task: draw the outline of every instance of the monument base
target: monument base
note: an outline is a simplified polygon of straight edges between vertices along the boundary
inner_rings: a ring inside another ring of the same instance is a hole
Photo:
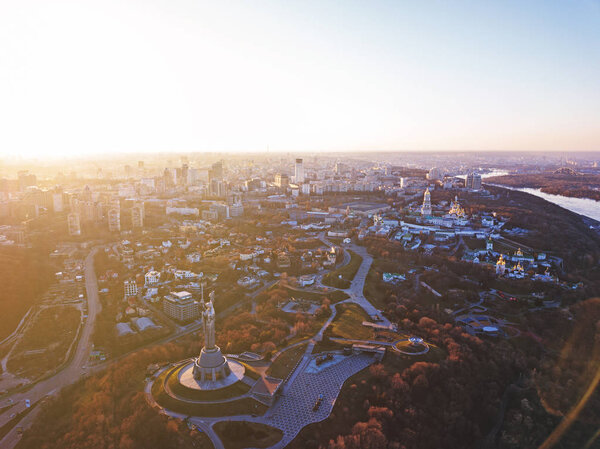
[[[197,366],[197,361],[189,364],[180,370],[178,378],[181,385],[196,390],[216,390],[230,386],[243,379],[245,372],[245,367],[240,363],[233,361],[226,361],[227,367],[228,375],[214,380],[210,379],[203,380],[196,378]]]

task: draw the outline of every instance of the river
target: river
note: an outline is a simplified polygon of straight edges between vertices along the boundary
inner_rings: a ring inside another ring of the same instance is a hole
[[[542,189],[528,188],[517,188],[496,184],[489,184],[491,185],[512,190],[517,190],[537,196],[575,213],[600,221],[600,201],[584,198],[577,198],[545,193],[540,190]],[[508,175],[508,171],[498,170],[494,170],[492,171],[481,175],[482,179],[494,176]],[[466,174],[462,175],[458,175],[459,178],[466,178]]]
[[[542,192],[541,189],[527,188],[512,188],[505,186],[499,185],[499,187],[508,188],[512,190],[519,190],[542,198],[548,201],[578,214],[600,221],[600,202],[592,199],[568,197],[561,195],[550,194]]]

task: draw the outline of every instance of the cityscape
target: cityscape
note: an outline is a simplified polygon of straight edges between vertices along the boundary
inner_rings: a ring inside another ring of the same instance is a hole
[[[595,0],[576,2],[481,2],[295,1],[217,2],[181,0],[79,2],[28,0],[0,5],[0,449],[600,449],[600,3]]]
[[[570,212],[560,199],[570,200],[568,191],[552,202],[511,185],[514,179],[533,174],[549,179],[594,178],[600,187],[599,154],[492,156],[465,154],[402,154],[358,155],[173,155],[104,162],[100,170],[94,161],[74,161],[73,172],[51,163],[38,175],[34,167],[7,162],[2,187],[0,238],[5,292],[2,326],[1,424],[3,447],[29,447],[51,435],[67,445],[79,446],[81,437],[70,434],[69,410],[85,407],[85,415],[104,414],[105,400],[117,407],[114,423],[127,418],[132,402],[144,418],[157,424],[149,434],[160,439],[175,433],[184,447],[320,447],[338,447],[360,437],[360,447],[378,447],[376,441],[407,437],[404,431],[385,433],[382,424],[416,406],[428,414],[426,397],[433,393],[440,408],[457,407],[480,432],[475,440],[497,439],[501,447],[518,447],[542,440],[560,421],[558,409],[567,413],[591,379],[597,347],[583,344],[593,340],[600,305],[594,297],[599,295],[600,223],[592,216]],[[450,382],[486,383],[490,386],[477,393],[487,408],[452,404]],[[574,424],[575,442],[593,434],[594,420]],[[441,434],[423,429],[419,436],[441,445]],[[562,346],[576,343],[574,352],[558,357]],[[591,413],[598,405],[597,393],[588,400]],[[347,425],[365,413],[370,417],[362,424]],[[570,365],[554,371],[562,356]],[[101,404],[90,404],[96,394],[104,395]],[[356,418],[345,417],[341,410],[355,410]],[[412,431],[417,433],[419,418],[412,417]],[[437,168],[425,165],[427,159],[436,160]]]

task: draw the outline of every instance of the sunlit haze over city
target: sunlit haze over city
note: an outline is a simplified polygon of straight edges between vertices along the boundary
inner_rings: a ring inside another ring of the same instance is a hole
[[[441,150],[576,151],[600,150],[600,2],[592,0],[574,2],[516,1],[497,2],[301,1],[212,2],[191,0],[115,1],[62,1],[26,0],[0,3],[0,155],[27,157],[80,156],[123,152],[222,151],[226,152],[347,151],[437,151]]]

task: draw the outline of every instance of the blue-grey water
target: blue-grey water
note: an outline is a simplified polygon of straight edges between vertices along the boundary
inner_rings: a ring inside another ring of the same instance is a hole
[[[576,198],[559,195],[545,193],[540,190],[542,189],[526,188],[515,188],[507,186],[495,184],[489,184],[499,187],[521,191],[540,197],[561,207],[581,215],[600,221],[600,201],[584,198]],[[482,179],[494,176],[500,176],[508,174],[508,171],[495,170],[489,173],[482,174]],[[459,177],[465,178],[466,174],[464,175],[459,175]]]
[[[562,195],[549,194],[543,192],[539,189],[529,188],[519,188],[516,189],[542,198],[546,200],[578,214],[600,221],[600,202],[592,199],[567,197]]]

